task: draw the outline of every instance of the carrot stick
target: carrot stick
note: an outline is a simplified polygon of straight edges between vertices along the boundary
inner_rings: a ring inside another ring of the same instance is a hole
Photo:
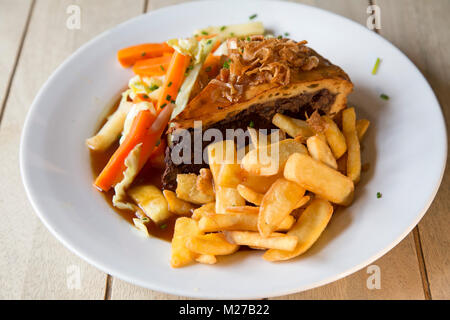
[[[126,158],[136,145],[142,142],[148,130],[155,119],[155,115],[146,109],[138,113],[134,120],[129,133],[124,141],[114,153],[105,167],[95,181],[95,186],[107,192],[111,187],[114,184],[119,180],[125,166],[124,163]]]
[[[133,100],[133,103],[147,102],[151,102],[155,105],[157,101],[156,100],[152,100],[147,94],[142,93],[138,93]]]
[[[154,114],[147,110],[140,111],[135,118],[129,133],[124,141],[115,152],[105,167],[95,181],[94,185],[103,191],[107,191],[115,184],[121,180],[125,166],[125,160],[129,154],[138,144],[142,143],[141,148],[138,171],[142,168],[147,161],[155,146],[157,141],[161,136],[168,122],[173,109],[172,103],[155,118]]]
[[[219,72],[221,68],[220,63],[220,56],[214,56],[211,52],[206,59],[202,68],[208,75],[210,78],[214,78]]]
[[[141,60],[163,56],[164,52],[172,52],[175,50],[165,43],[150,43],[148,44],[143,44],[129,47],[119,50],[117,54],[118,60],[123,67],[129,67],[138,61]]]
[[[134,64],[133,69],[134,73],[140,76],[145,76],[149,77],[156,76],[160,76],[166,74],[169,64],[171,60],[172,54],[168,55],[164,55],[160,57],[143,60],[138,61]]]
[[[185,77],[186,70],[189,65],[190,61],[190,57],[182,54],[177,51],[175,51],[170,62],[162,89],[160,97],[158,101],[158,108],[164,108],[168,104],[176,100],[177,95],[180,88]]]

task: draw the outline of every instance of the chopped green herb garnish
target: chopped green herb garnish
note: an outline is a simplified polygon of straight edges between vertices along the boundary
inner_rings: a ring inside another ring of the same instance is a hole
[[[282,35],[280,35],[276,38],[281,39],[282,39]]]
[[[151,220],[147,217],[142,217],[141,220],[143,223],[146,223],[150,221]]]
[[[208,46],[209,45],[212,43],[212,39],[209,39],[207,42]]]
[[[159,227],[162,229],[166,229],[167,228],[167,224],[164,224]]]
[[[230,35],[231,36],[233,37],[235,35],[234,32],[231,32]]]
[[[247,37],[247,41],[250,41],[252,39],[249,37]]]
[[[210,67],[212,66],[209,66],[205,68],[205,72],[210,72],[212,68]]]
[[[161,105],[161,109],[164,109],[162,108],[166,107],[167,103],[163,103],[165,104]]]
[[[145,56],[146,54],[145,50],[144,52],[141,53],[141,56]]]
[[[257,16],[257,14],[254,14],[250,16],[249,19],[252,20],[256,18]]]
[[[220,29],[220,31],[224,31],[226,28],[226,26],[222,26]]]
[[[155,145],[155,146],[159,146],[161,142],[161,141],[159,138],[158,140]]]
[[[172,81],[170,81],[167,86],[170,87],[172,85]]]
[[[253,121],[250,121],[249,126],[250,128],[254,128],[255,125]]]
[[[287,32],[285,32],[284,35],[286,37],[288,37],[290,34]]]
[[[204,31],[200,32],[204,35],[208,35],[208,32]]]
[[[166,70],[164,68],[161,64],[160,66],[161,70],[164,71]]]
[[[171,95],[168,94],[166,97],[166,100],[169,101],[171,100]]]
[[[381,192],[377,192],[377,198],[381,198],[382,196]]]
[[[389,100],[389,96],[385,94],[381,94],[380,97],[381,99],[385,100]]]
[[[152,91],[153,91],[159,88],[159,86],[155,84],[152,85],[152,87],[151,85],[149,89]]]
[[[381,60],[382,59],[378,58],[377,59],[372,71],[372,75],[375,75],[377,73]]]
[[[224,62],[223,67],[223,68],[228,69],[229,69],[231,60],[228,60]]]
[[[149,99],[149,96],[147,94],[143,94],[143,98],[145,99]]]

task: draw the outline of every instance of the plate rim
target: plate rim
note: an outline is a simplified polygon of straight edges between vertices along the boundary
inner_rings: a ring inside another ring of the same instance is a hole
[[[407,236],[421,220],[431,205],[439,189],[443,179],[446,167],[446,161],[448,154],[448,136],[442,109],[434,91],[426,78],[417,66],[402,51],[389,41],[374,31],[373,34],[384,42],[388,46],[396,51],[418,72],[430,91],[439,109],[440,118],[443,130],[444,148],[440,177],[435,185],[425,206],[420,210],[413,223],[391,243],[366,260],[345,271],[323,279],[319,281],[292,289],[281,290],[274,292],[249,296],[239,296],[239,294],[203,295],[201,291],[189,291],[172,287],[162,287],[157,284],[145,282],[127,275],[104,263],[99,259],[87,253],[74,242],[64,236],[64,232],[58,232],[46,219],[45,208],[39,206],[35,201],[36,196],[30,185],[29,169],[26,164],[27,160],[25,146],[30,135],[30,123],[38,109],[43,95],[49,85],[71,60],[92,46],[100,39],[117,29],[141,19],[145,19],[156,12],[169,11],[176,7],[188,6],[194,3],[207,3],[211,5],[218,2],[213,0],[206,1],[193,1],[171,5],[141,14],[116,25],[109,29],[102,32],[82,45],[63,61],[52,73],[39,90],[28,111],[21,133],[19,152],[19,164],[22,181],[25,191],[35,213],[52,235],[68,249],[79,257],[98,269],[112,276],[141,287],[174,295],[196,298],[219,299],[227,298],[232,299],[238,299],[247,298],[251,299],[281,296],[300,292],[319,287],[343,278],[358,271],[386,254]],[[364,26],[346,17],[324,9],[306,4],[272,0],[246,0],[255,4],[268,3],[275,3],[295,7],[304,7],[310,10],[315,10],[325,14],[330,14],[351,23],[356,28],[362,28],[369,32]]]

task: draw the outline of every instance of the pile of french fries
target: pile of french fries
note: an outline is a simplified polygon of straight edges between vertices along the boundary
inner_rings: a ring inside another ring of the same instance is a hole
[[[354,186],[360,180],[361,168],[360,144],[370,124],[368,120],[356,120],[354,108],[347,108],[340,114],[341,124],[327,116],[320,117],[322,125],[319,131],[305,121],[291,118],[277,113],[272,122],[281,130],[281,134],[259,140],[256,130],[249,128],[253,146],[242,159],[237,159],[236,145],[230,140],[221,141],[208,146],[209,169],[202,169],[199,174],[178,174],[177,179],[177,188],[175,192],[165,190],[163,194],[168,204],[164,211],[180,215],[175,224],[170,263],[172,267],[182,267],[194,262],[213,264],[217,262],[217,256],[234,254],[242,246],[264,251],[263,258],[268,261],[280,261],[294,258],[308,250],[320,236],[329,222],[336,205],[349,206],[353,200]],[[138,200],[138,191],[130,194]]]

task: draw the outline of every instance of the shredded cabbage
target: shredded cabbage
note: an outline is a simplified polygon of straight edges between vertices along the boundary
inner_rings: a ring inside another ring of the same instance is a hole
[[[133,222],[136,228],[140,231],[147,237],[149,237],[150,236],[148,232],[148,230],[145,224],[149,222],[151,220],[148,218],[133,218]]]
[[[167,43],[180,53],[191,56],[193,60],[193,64],[187,74],[178,94],[175,102],[176,106],[171,114],[171,120],[184,110],[189,100],[190,95],[198,76],[207,57],[218,40],[216,36],[209,39],[202,39],[198,42],[195,38],[183,39],[173,39],[168,41]]]
[[[172,39],[167,41],[168,44],[180,53],[192,57],[193,63],[195,65],[201,63],[203,63],[209,53],[218,39],[214,37],[209,39],[202,39],[198,42],[195,38],[181,39]]]
[[[126,190],[131,184],[136,176],[138,172],[139,160],[141,150],[142,142],[134,147],[125,160],[125,164],[126,168],[123,174],[123,178],[120,182],[116,184],[114,188],[115,194],[112,200],[114,206],[120,209],[126,209],[134,211],[140,210],[136,205],[126,201],[127,197]]]
[[[212,26],[202,29],[196,30],[195,33],[196,35],[207,34],[217,34],[217,35],[221,41],[231,37],[235,37],[239,38],[254,35],[263,35],[265,31],[264,26],[261,22],[248,22],[248,23],[232,25],[216,26]]]
[[[129,84],[130,92],[129,94],[131,99],[135,98],[137,94],[146,94],[151,96],[153,92],[162,86],[164,80],[164,76],[158,77],[141,77],[137,75],[129,80]]]

